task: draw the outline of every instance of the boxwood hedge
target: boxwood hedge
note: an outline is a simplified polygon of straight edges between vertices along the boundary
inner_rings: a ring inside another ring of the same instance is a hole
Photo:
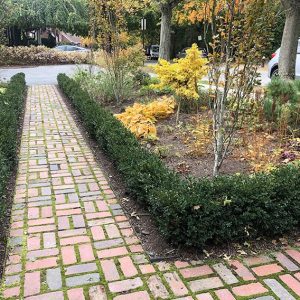
[[[268,174],[221,176],[213,180],[192,178],[184,180],[165,166],[158,157],[150,153],[142,147],[133,135],[107,110],[94,101],[71,79],[61,73],[58,77],[59,86],[73,104],[91,135],[114,162],[116,167],[122,176],[129,192],[139,201],[148,207],[156,221],[162,234],[173,243],[201,247],[211,242],[220,243],[227,241],[240,241],[262,236],[273,237],[295,229],[299,226],[300,218],[300,169],[296,166],[288,166],[280,168]]]
[[[4,199],[6,192],[7,183],[10,177],[12,170],[16,164],[17,156],[18,138],[18,134],[20,122],[20,117],[23,109],[25,89],[25,76],[22,72],[12,77],[4,93],[0,95],[0,219],[5,207],[5,203]]]

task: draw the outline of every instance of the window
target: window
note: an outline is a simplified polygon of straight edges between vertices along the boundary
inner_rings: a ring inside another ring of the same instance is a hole
[[[67,51],[76,51],[76,47],[72,46],[67,46]]]
[[[66,46],[58,46],[55,48],[62,51],[66,51]]]

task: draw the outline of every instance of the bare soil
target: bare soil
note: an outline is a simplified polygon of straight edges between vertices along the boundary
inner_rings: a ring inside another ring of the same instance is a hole
[[[159,140],[150,146],[151,150],[160,155],[161,159],[165,162],[168,167],[183,176],[193,176],[198,178],[211,177],[214,163],[213,147],[212,142],[203,145],[205,149],[203,153],[197,155],[197,147],[192,146],[195,141],[193,136],[189,131],[191,130],[187,127],[192,123],[191,119],[195,117],[195,115],[181,113],[178,122],[181,128],[180,130],[176,124],[176,116],[174,115],[170,118],[158,122],[157,127]],[[221,171],[222,175],[228,175],[238,173],[250,173],[250,165],[244,160],[239,159],[230,151],[224,162]]]
[[[201,134],[202,125],[212,121],[212,117],[207,109],[201,109],[196,113],[187,113],[181,112],[176,123],[176,113],[166,119],[157,120],[156,126],[158,139],[154,141],[141,141],[144,147],[158,155],[165,164],[171,169],[178,173],[183,177],[192,176],[198,178],[212,178],[214,162],[214,154],[212,134],[212,126],[210,123],[210,131],[208,138]],[[290,144],[289,139],[283,140],[281,139],[276,127],[262,122],[255,131],[247,129],[247,126],[236,131],[231,146],[222,165],[220,172],[221,175],[248,174],[268,169],[268,165],[278,165],[287,163],[300,158],[300,141],[296,147]],[[118,105],[106,105],[107,109],[111,110],[115,115],[124,112],[127,107],[133,105],[136,101],[149,102],[157,98],[157,95],[146,96],[146,100],[141,97],[134,97]],[[204,142],[200,140],[204,138]]]

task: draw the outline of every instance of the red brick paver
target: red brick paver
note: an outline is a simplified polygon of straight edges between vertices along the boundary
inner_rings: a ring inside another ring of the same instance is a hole
[[[23,131],[18,172],[11,224],[10,249],[0,294],[0,299],[51,300],[144,300],[148,299],[207,300],[260,299],[264,300],[283,299],[300,299],[300,253],[297,247],[271,254],[209,263],[201,261],[182,261],[151,263],[131,227],[92,152],[86,143],[67,107],[55,86],[34,86],[29,88]]]

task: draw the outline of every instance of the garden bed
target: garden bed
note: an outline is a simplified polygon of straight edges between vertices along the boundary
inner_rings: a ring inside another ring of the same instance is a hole
[[[223,176],[213,179],[181,179],[179,175],[169,170],[156,155],[152,154],[139,143],[136,139],[113,115],[90,98],[75,82],[64,75],[60,75],[58,79],[60,86],[79,113],[88,131],[114,163],[121,175],[128,191],[137,201],[150,210],[163,236],[173,243],[201,248],[211,243],[238,242],[263,237],[277,237],[298,228],[300,217],[300,207],[299,203],[300,195],[299,185],[300,183],[299,168],[291,165],[279,168],[267,174],[261,173],[250,176],[245,175]]]
[[[174,115],[165,120],[158,121],[157,126],[158,140],[154,142],[148,142],[147,147],[161,158],[168,167],[183,176],[193,176],[198,178],[207,177],[212,177],[212,173],[214,162],[214,154],[212,136],[211,132],[208,137],[203,135],[203,124],[207,124],[211,119],[206,112],[197,114],[181,114],[179,118],[179,125],[176,124],[176,116]],[[262,171],[300,159],[300,140],[289,138],[282,140],[277,131],[270,132],[264,131],[251,132],[241,129],[236,133],[232,147],[230,149],[221,169],[221,175],[250,174],[255,172]]]
[[[166,118],[162,119],[158,118],[156,122],[157,134],[157,139],[140,139],[141,145],[158,156],[169,168],[184,177],[191,176],[198,178],[212,177],[212,172],[214,164],[214,156],[212,126],[211,122],[212,118],[211,113],[206,106],[202,106],[197,113],[193,112],[187,113],[181,112],[177,121],[175,112]],[[220,172],[221,175],[250,174],[262,171],[268,171],[276,167],[292,162],[296,162],[300,160],[300,139],[296,137],[298,133],[295,129],[294,134],[284,135],[280,129],[274,124],[266,122],[263,116],[252,116],[252,120],[247,119],[243,127],[237,130],[234,136],[232,144],[225,159]],[[137,93],[132,98],[118,104],[106,104],[105,107],[116,115],[124,112],[127,108],[131,108],[136,103],[146,104],[157,100],[158,96],[154,94],[149,94],[143,97]]]
[[[95,139],[93,139],[87,131],[84,123],[80,116],[78,111],[74,109],[74,105],[70,101],[62,92],[61,95],[69,109],[75,121],[86,141],[89,145],[97,162],[103,170],[106,177],[125,213],[129,220],[132,227],[142,244],[145,251],[149,256],[152,261],[181,260],[192,260],[213,259],[252,255],[260,253],[279,251],[288,245],[292,245],[298,242],[299,236],[297,232],[275,239],[261,238],[253,240],[248,240],[244,243],[211,244],[206,246],[205,250],[193,247],[181,246],[172,245],[172,241],[167,241],[158,229],[155,219],[144,205],[134,200],[127,190],[123,178],[113,162],[109,159],[109,155],[103,151]],[[128,100],[120,106],[109,106],[109,109],[115,113],[119,113],[124,110],[124,106],[128,106],[133,104],[134,100]],[[175,118],[163,121],[157,126],[169,124],[175,122]],[[181,121],[191,116],[183,114]]]
[[[0,222],[1,226],[0,231],[0,278],[1,278],[6,255],[6,243],[9,232],[10,222],[11,208],[13,200],[14,191],[17,168],[17,157],[22,128],[22,123],[25,104],[25,78],[24,74],[18,74],[13,76],[10,82],[6,87],[5,91],[0,96]]]

